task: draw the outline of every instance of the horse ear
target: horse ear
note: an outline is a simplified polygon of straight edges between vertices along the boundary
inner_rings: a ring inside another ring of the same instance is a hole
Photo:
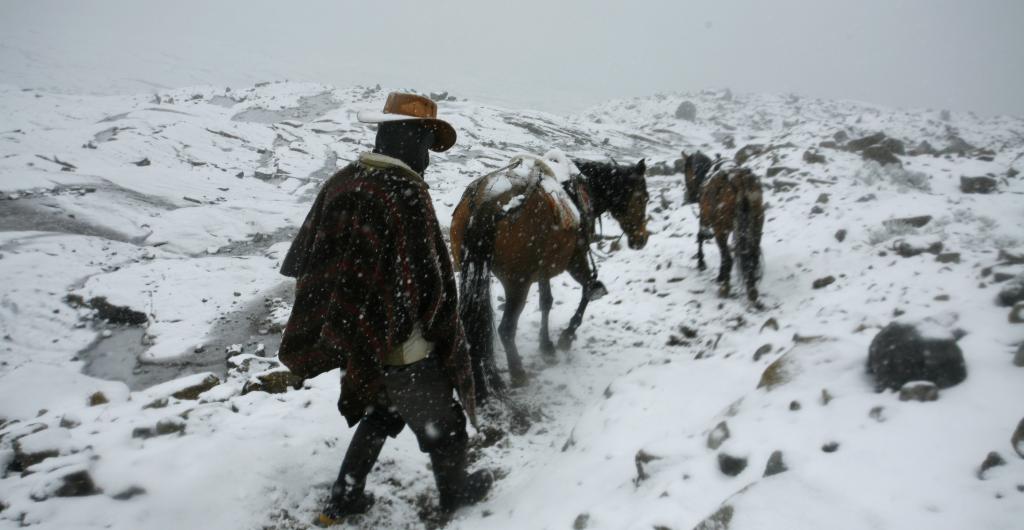
[[[646,164],[645,159],[641,159],[636,165],[636,173],[639,175],[643,175],[645,172],[646,168]]]

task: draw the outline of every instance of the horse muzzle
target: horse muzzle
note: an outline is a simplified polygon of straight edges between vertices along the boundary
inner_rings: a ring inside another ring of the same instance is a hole
[[[628,245],[631,249],[636,250],[642,249],[646,246],[648,239],[649,233],[645,231],[638,235],[627,235]]]

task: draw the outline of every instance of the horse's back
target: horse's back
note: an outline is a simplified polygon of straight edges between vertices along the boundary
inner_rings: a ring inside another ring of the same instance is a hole
[[[506,179],[500,173],[483,176],[470,184],[454,212],[451,227],[451,243],[456,265],[460,266],[460,254],[469,220],[478,213],[487,210],[497,213],[495,226],[490,228],[496,231],[493,266],[495,275],[502,281],[517,280],[535,281],[556,275],[565,270],[575,250],[579,227],[579,214],[568,199],[554,194],[552,185],[557,186],[557,181],[546,176],[551,182],[532,182]]]

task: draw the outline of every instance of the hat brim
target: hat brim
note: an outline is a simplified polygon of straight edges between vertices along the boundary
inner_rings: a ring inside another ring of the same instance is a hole
[[[457,139],[457,135],[453,126],[446,121],[434,118],[419,118],[401,114],[397,114],[374,111],[359,111],[357,114],[357,120],[362,123],[375,124],[393,122],[413,121],[422,123],[423,125],[434,129],[435,133],[435,140],[430,149],[436,152],[444,152],[451,148],[455,143]]]

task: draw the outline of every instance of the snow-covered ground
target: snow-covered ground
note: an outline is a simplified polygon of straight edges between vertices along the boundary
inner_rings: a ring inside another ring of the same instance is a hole
[[[752,307],[739,292],[725,300],[716,295],[717,251],[707,244],[709,270],[694,267],[696,210],[684,203],[680,175],[650,175],[650,243],[636,252],[603,240],[596,255],[610,295],[591,305],[574,349],[548,367],[537,352],[539,313],[532,302],[521,319],[519,342],[533,380],[514,396],[529,414],[511,425],[499,416],[474,436],[474,465],[498,468],[503,477],[486,503],[459,512],[449,529],[692,529],[716,513],[702,528],[761,529],[877,528],[1020,529],[1024,520],[1024,463],[1009,441],[1024,412],[1024,369],[1012,364],[1024,331],[994,299],[1024,266],[999,264],[1024,252],[1024,121],[781,96],[703,92],[613,101],[572,117],[492,107],[461,100],[439,103],[461,136],[455,149],[434,157],[426,176],[443,226],[467,183],[522,152],[542,154],[556,147],[575,157],[633,162],[644,156],[657,174],[687,150],[730,156],[748,144],[763,146],[747,163],[761,175],[767,197],[761,308]],[[291,301],[291,281],[276,274],[280,259],[322,180],[371,145],[373,132],[354,121],[357,110],[379,107],[386,91],[376,88],[337,89],[313,84],[273,83],[241,89],[198,87],[130,97],[70,96],[0,86],[0,501],[0,528],[307,528],[333,480],[351,433],[337,413],[338,372],[328,373],[284,393],[252,392],[252,383],[279,368],[272,356]],[[901,401],[895,391],[876,393],[864,366],[873,335],[897,316],[961,331],[969,378],[931,402]],[[371,513],[349,523],[358,528],[435,528],[433,476],[407,431],[387,446],[367,488],[379,498]],[[818,146],[841,132],[853,140],[880,131],[914,149],[922,142],[964,153],[901,155],[903,169],[879,166],[848,150]],[[146,314],[144,329],[96,319],[94,296]],[[554,328],[566,323],[578,301],[579,289],[567,276],[555,280]],[[998,181],[993,194],[963,194],[959,178],[989,175]],[[763,478],[766,463],[776,450],[788,471]],[[979,474],[980,463],[994,450],[1007,462]],[[696,104],[696,121],[675,117],[682,101]],[[931,215],[921,228],[882,221]],[[774,363],[772,384],[760,385],[764,370]],[[901,257],[939,242],[942,250]],[[615,237],[620,228],[607,220],[603,234]],[[736,476],[724,475],[719,462],[733,463]]]

